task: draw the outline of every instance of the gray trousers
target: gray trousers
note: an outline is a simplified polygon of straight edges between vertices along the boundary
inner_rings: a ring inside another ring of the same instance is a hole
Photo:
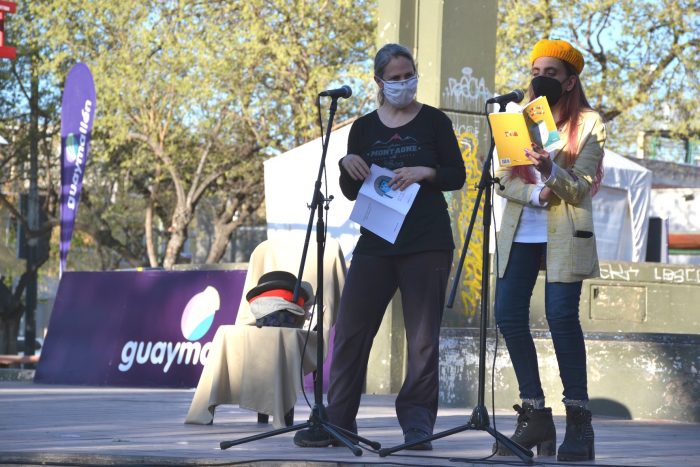
[[[447,285],[452,259],[452,250],[438,250],[398,256],[380,256],[354,255],[342,293],[338,319],[336,325],[328,395],[327,415],[330,423],[356,432],[356,418],[364,385],[371,346],[389,302],[398,288],[401,294],[407,342],[407,374],[395,403],[399,423],[403,430],[416,429],[432,434],[438,407],[439,373],[439,335]]]

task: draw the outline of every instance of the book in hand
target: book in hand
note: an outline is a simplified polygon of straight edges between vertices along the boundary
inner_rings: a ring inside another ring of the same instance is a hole
[[[528,103],[520,112],[506,112],[492,113],[488,116],[496,146],[500,165],[504,167],[510,167],[520,165],[528,165],[532,163],[525,155],[525,148],[531,148],[532,142],[548,151],[555,148],[560,140],[560,136],[546,97],[541,96]]]
[[[407,187],[402,191],[390,189],[389,182],[395,175],[392,171],[373,164],[370,167],[370,174],[364,181],[360,189],[349,219],[391,243],[394,243],[403,224],[405,217],[414,201],[420,186],[417,182]]]

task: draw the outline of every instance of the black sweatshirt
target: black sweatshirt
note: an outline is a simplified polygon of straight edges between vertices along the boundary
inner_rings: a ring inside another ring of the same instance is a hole
[[[384,256],[414,253],[426,251],[455,249],[447,206],[442,191],[460,190],[466,179],[465,167],[450,119],[441,111],[433,107],[423,104],[417,115],[408,124],[395,128],[389,128],[381,122],[376,110],[356,120],[351,127],[348,140],[348,153],[360,155],[368,165],[374,164],[392,170],[403,167],[422,166],[434,168],[436,173],[435,182],[422,181],[416,198],[393,245],[380,237],[365,229],[361,228],[361,236],[354,251],[355,253]],[[362,181],[354,181],[340,164],[340,186],[343,193],[350,200],[356,200]]]

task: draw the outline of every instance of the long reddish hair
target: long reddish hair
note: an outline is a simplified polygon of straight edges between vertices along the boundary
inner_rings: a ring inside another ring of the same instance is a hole
[[[571,91],[563,93],[560,99],[560,114],[556,124],[558,129],[567,131],[568,140],[564,155],[567,169],[573,166],[578,154],[578,122],[583,112],[592,109],[587,99],[578,75],[572,66],[566,62],[562,61],[567,73],[567,78],[573,75],[577,78]],[[528,165],[512,167],[511,173],[528,183],[535,184],[536,180],[533,167]],[[596,194],[603,176],[603,166],[601,157],[591,188],[591,196]],[[531,85],[528,90],[530,102],[536,97]]]

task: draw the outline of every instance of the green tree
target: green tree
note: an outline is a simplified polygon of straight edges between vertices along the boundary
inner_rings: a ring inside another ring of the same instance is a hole
[[[222,27],[230,35],[234,30],[239,42],[232,55],[229,45],[217,51],[216,55],[223,58],[217,67],[218,77],[237,104],[236,109],[252,133],[256,144],[269,155],[294,147],[319,135],[314,108],[317,92],[335,83],[354,81],[361,83],[369,80],[367,69],[368,58],[367,49],[373,44],[375,24],[375,2],[301,0],[289,1],[258,0],[221,5],[219,13],[225,20]],[[217,216],[214,225],[216,233],[206,262],[217,262],[222,256],[233,232],[246,220],[240,212],[252,212],[260,207],[264,197],[258,190],[263,184],[261,159],[246,159],[237,164],[237,171],[227,175],[225,189],[220,191]],[[360,92],[358,98],[344,104],[339,110],[338,121],[361,112],[369,101],[369,94]],[[252,191],[254,196],[241,196]]]
[[[691,0],[584,0],[573,2],[559,0],[507,0],[499,3],[499,18],[496,85],[499,92],[528,85],[528,54],[535,42],[543,37],[568,40],[583,52],[586,64],[581,77],[591,104],[608,120],[608,146],[628,154],[634,148],[638,130],[669,130],[676,138],[697,135],[700,130],[700,121],[696,109],[700,86],[696,70],[700,53],[700,3]]]
[[[21,249],[26,253],[30,242],[41,244],[48,239],[55,222],[57,194],[55,180],[57,161],[49,157],[52,153],[52,140],[58,129],[56,113],[59,97],[50,76],[43,74],[41,67],[41,57],[48,53],[47,48],[38,38],[42,25],[33,19],[33,11],[28,7],[6,18],[6,45],[16,46],[17,60],[0,60],[0,134],[8,143],[0,147],[0,211],[8,213],[13,226],[4,240],[14,247],[18,240],[18,229],[13,227],[19,225],[25,239]],[[36,298],[36,286],[38,273],[47,258],[34,256],[24,272],[5,275],[6,271],[0,271],[0,353],[15,353],[20,320],[28,308],[34,309]],[[28,194],[30,187],[34,187],[33,195],[44,201],[39,208],[48,214],[49,220],[43,225],[33,225],[27,211],[20,208],[20,197]]]
[[[313,100],[319,90],[343,76],[361,77],[361,63],[374,35],[373,4],[368,2],[364,14],[356,15],[356,2],[261,0],[244,2],[112,1],[45,0],[35,10],[47,24],[43,35],[54,52],[46,69],[58,75],[76,61],[85,61],[92,69],[98,93],[96,127],[84,189],[86,211],[79,213],[79,228],[91,233],[92,238],[131,262],[139,260],[138,239],[144,238],[148,264],[170,268],[177,262],[200,202],[206,197],[218,206],[214,240],[207,262],[219,261],[235,227],[257,212],[262,202],[262,162],[264,158],[309,138],[314,130]],[[134,210],[141,212],[142,235],[135,235]]]

